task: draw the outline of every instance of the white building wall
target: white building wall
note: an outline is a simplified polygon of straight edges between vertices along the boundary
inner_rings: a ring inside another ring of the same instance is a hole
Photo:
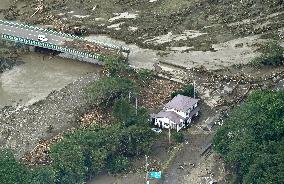
[[[155,118],[155,123],[154,123],[155,125],[160,127],[163,128],[167,128],[167,129],[171,127],[172,128],[176,129],[176,124],[168,119],[169,118]]]
[[[185,118],[186,116],[186,112],[180,111],[178,111],[174,109],[164,109],[167,111],[172,111]]]

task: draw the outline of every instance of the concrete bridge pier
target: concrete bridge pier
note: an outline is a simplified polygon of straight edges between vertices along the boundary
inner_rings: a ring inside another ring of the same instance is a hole
[[[28,46],[30,52],[35,52],[35,46]]]

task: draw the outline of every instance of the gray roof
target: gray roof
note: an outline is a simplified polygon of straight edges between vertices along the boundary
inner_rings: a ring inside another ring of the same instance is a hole
[[[197,99],[185,96],[179,94],[176,96],[164,106],[169,109],[174,109],[179,110],[185,112],[187,110],[199,101],[199,99]]]
[[[174,123],[179,124],[181,119],[182,120],[184,121],[186,119],[176,113],[172,111],[163,111],[165,110],[161,111],[157,114],[156,113],[155,118],[167,118],[174,122]]]

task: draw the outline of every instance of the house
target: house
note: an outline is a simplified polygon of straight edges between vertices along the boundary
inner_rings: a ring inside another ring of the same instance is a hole
[[[183,128],[187,127],[191,122],[193,116],[197,116],[200,109],[198,105],[198,103],[199,99],[197,99],[185,96],[178,94],[178,95],[168,102],[160,112],[152,115],[152,119],[153,119],[155,125],[162,128],[167,128],[176,129],[177,132]]]

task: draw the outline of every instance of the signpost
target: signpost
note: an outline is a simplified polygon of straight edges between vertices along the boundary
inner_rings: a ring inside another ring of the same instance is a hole
[[[150,179],[161,179],[161,171],[157,172],[149,172],[148,177]]]
[[[145,155],[146,160],[146,164],[145,166],[146,170],[146,174],[145,181],[146,179],[146,184],[150,184],[150,180],[157,180],[161,179],[161,171],[152,171],[148,171],[149,167],[150,169],[151,170],[155,169],[155,167],[151,167],[151,164],[148,164],[148,157],[149,156]]]

